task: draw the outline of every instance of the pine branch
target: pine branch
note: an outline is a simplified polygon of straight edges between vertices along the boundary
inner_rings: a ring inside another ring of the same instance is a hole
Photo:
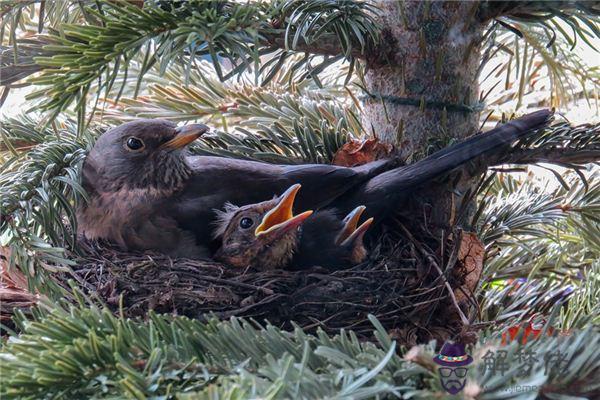
[[[4,398],[30,398],[59,396],[73,398],[107,398],[119,396],[179,398],[182,394],[192,398],[218,395],[227,398],[267,397],[282,398],[367,398],[391,396],[409,396],[424,399],[442,397],[443,393],[432,359],[435,354],[433,343],[397,352],[391,337],[374,318],[374,335],[378,343],[359,342],[354,334],[343,331],[333,337],[320,333],[314,337],[298,329],[288,334],[271,325],[264,327],[241,320],[202,322],[181,317],[150,315],[147,321],[117,317],[106,310],[79,306],[66,311],[55,309],[51,313],[36,311],[34,322],[19,317],[20,335],[9,340],[0,353],[3,364],[3,384],[0,391]],[[600,334],[594,329],[574,331],[567,337],[542,336],[524,347],[516,343],[499,348],[499,333],[488,334],[471,350],[476,362],[470,369],[468,390],[472,397],[497,396],[510,387],[535,382],[541,394],[570,393],[585,396],[594,392],[594,378],[600,370],[600,355],[588,349],[600,346]],[[520,373],[518,360],[511,363],[506,374],[483,369],[481,358],[489,349],[504,350],[511,361],[523,349],[534,352],[540,359],[528,373]],[[557,351],[566,356],[559,368],[547,368],[544,358]]]
[[[367,50],[372,50],[379,37],[379,32],[374,17],[377,9],[368,3],[363,1],[304,0],[293,2],[281,2],[279,8],[272,25],[276,27],[285,24],[285,35],[277,34],[270,34],[266,36],[268,42],[277,47],[292,50],[319,54],[336,56],[342,54],[348,57],[365,57]]]
[[[85,7],[84,11],[98,21],[97,25],[62,24],[61,33],[48,36],[54,43],[44,47],[45,56],[35,57],[36,64],[44,68],[41,75],[31,80],[32,85],[49,86],[32,94],[29,98],[46,98],[39,106],[41,110],[52,111],[54,116],[78,99],[77,111],[83,115],[85,111],[85,98],[89,94],[92,83],[98,82],[97,91],[104,90],[110,92],[120,71],[127,71],[127,65],[144,47],[147,55],[141,68],[138,83],[153,64],[158,63],[162,72],[171,62],[180,62],[185,55],[206,56],[212,60],[219,79],[224,80],[252,66],[260,69],[259,56],[272,53],[283,60],[291,56],[293,50],[301,50],[302,44],[313,47],[320,39],[334,37],[341,46],[335,57],[350,57],[353,48],[358,46],[363,52],[376,38],[378,33],[371,18],[372,9],[367,3],[323,0],[306,1],[283,1],[268,5],[264,3],[238,3],[195,1],[167,4],[163,2],[147,2],[143,10],[126,2],[102,2],[102,8]],[[273,47],[272,41],[274,37],[284,38],[285,51]],[[232,71],[226,73],[221,66],[221,59],[227,59],[233,64]],[[274,64],[271,71],[276,72],[278,64]],[[14,68],[14,64],[6,66]]]
[[[475,170],[483,173],[489,166],[505,164],[535,164],[544,163],[557,165],[578,171],[590,163],[597,163],[600,159],[600,124],[585,124],[577,126],[572,126],[567,122],[558,122],[546,128],[539,130],[516,143],[510,150],[487,156],[485,159],[479,160]]]
[[[508,174],[496,178],[488,189],[484,189],[484,193],[477,216],[481,215],[476,224],[479,236],[488,248],[489,256],[483,275],[488,279],[527,278],[575,277],[578,272],[591,267],[594,261],[600,257],[600,222],[597,217],[600,207],[600,171],[596,168],[582,181],[580,176],[574,174],[556,175],[563,183],[550,192],[531,180],[520,181],[513,178]]]
[[[564,19],[600,15],[600,1],[576,1],[572,0],[554,1],[526,1],[510,0],[508,1],[481,1],[477,15],[479,20],[483,22],[503,16],[532,22],[545,21],[558,15]]]
[[[600,71],[595,66],[586,64],[573,50],[577,42],[564,32],[557,36],[556,32],[547,27],[523,23],[513,23],[509,29],[503,25],[495,23],[487,30],[480,72],[484,72],[482,82],[485,92],[482,96],[490,109],[500,108],[515,110],[531,107],[555,107],[579,100],[584,100],[591,104],[595,102],[595,90],[600,82]],[[550,23],[557,23],[556,19],[551,19]]]
[[[39,35],[48,30],[57,32],[63,23],[85,23],[87,15],[83,11],[83,1],[69,0],[52,1],[8,0],[1,3],[0,10],[0,31],[2,35],[0,46],[0,86],[10,85],[18,82],[20,86],[25,84],[24,79],[44,68],[34,62],[34,57],[52,57],[56,52],[43,47],[52,44],[45,36]]]
[[[348,137],[359,137],[364,133],[358,115],[358,110],[337,80],[343,80],[345,73],[324,79],[325,88],[319,89],[312,81],[304,80],[297,84],[293,81],[289,83],[294,70],[294,61],[281,66],[280,73],[273,76],[268,84],[259,86],[242,81],[238,83],[222,82],[202,63],[187,73],[188,85],[181,81],[185,71],[176,65],[168,69],[163,78],[150,73],[147,79],[154,83],[149,85],[146,94],[135,99],[122,98],[101,114],[103,119],[119,123],[124,120],[141,117],[171,119],[176,121],[200,119],[223,130],[214,136],[205,135],[194,149],[202,154],[218,154],[223,156],[249,158],[270,162],[311,162],[322,163],[331,161],[336,151],[346,142]],[[235,132],[229,132],[229,126],[235,126]]]
[[[598,286],[597,261],[600,257],[600,221],[597,217],[600,207],[600,170],[593,168],[591,172],[584,174],[585,181],[574,173],[557,174],[563,183],[552,190],[529,176],[526,180],[517,180],[509,174],[501,174],[493,179],[491,185],[482,189],[483,195],[477,215],[483,215],[478,220],[478,234],[487,247],[487,257],[479,287],[480,299],[479,318],[483,321],[494,321],[505,326],[513,326],[537,314],[545,315],[558,303],[568,300],[559,323],[564,327],[583,327],[600,319],[600,310],[593,299]]]
[[[517,164],[550,163],[573,168],[589,163],[600,161],[600,124],[586,124],[574,127],[565,122],[555,124],[536,135],[521,143],[502,161],[506,163]]]
[[[19,45],[16,49],[16,55],[14,46],[0,46],[0,86],[6,86],[17,82],[36,72],[40,71],[43,68],[34,62],[35,57],[46,54],[42,47],[47,43],[40,37],[35,39],[21,39]]]
[[[572,279],[528,279],[522,278],[500,279],[487,278],[491,280],[484,284],[480,297],[478,315],[481,321],[494,321],[494,325],[506,328],[517,325],[537,315],[548,315],[554,306],[568,298],[578,283]],[[583,327],[589,322],[582,318],[578,322],[586,322]]]
[[[310,336],[298,329],[293,333],[284,332],[270,325],[265,328],[237,319],[226,322],[211,321],[206,323],[181,317],[174,318],[152,314],[147,322],[118,318],[107,311],[94,308],[72,308],[69,312],[58,310],[47,316],[39,315],[36,322],[20,321],[24,331],[21,342],[14,342],[0,354],[3,361],[2,397],[20,398],[62,393],[72,397],[100,398],[123,395],[172,397],[179,393],[198,391],[220,382],[264,390],[271,390],[276,382],[281,397],[326,398],[339,393],[356,398],[366,392],[372,396],[395,392],[393,373],[402,364],[390,339],[386,347],[359,343],[354,335],[343,332],[334,338]],[[18,383],[34,375],[28,386]],[[46,346],[40,342],[40,334],[46,336]],[[10,364],[11,356],[15,356],[21,361]],[[345,379],[337,379],[343,371]]]
[[[5,145],[10,152],[4,161],[0,177],[0,205],[1,225],[4,243],[11,246],[16,263],[23,268],[29,268],[29,275],[34,276],[33,260],[43,261],[40,265],[51,270],[73,263],[64,257],[62,246],[74,248],[75,240],[76,221],[74,211],[78,201],[86,196],[79,183],[79,167],[85,155],[86,140],[79,139],[76,135],[77,126],[71,122],[55,124],[55,129],[37,127],[34,121],[23,118],[21,120],[9,119],[1,124],[0,132]]]
[[[588,163],[600,161],[600,149],[580,150],[578,149],[574,150],[562,151],[559,149],[539,149],[533,149],[517,150],[512,153],[507,162],[513,164],[529,164],[546,163],[560,165],[582,165]]]
[[[569,299],[568,306],[561,310],[561,314],[560,318],[563,329],[567,329],[582,328],[588,325],[599,326],[600,322],[600,304],[597,299],[600,298],[600,259],[595,262],[593,266],[584,272],[581,276],[580,284],[574,290]]]

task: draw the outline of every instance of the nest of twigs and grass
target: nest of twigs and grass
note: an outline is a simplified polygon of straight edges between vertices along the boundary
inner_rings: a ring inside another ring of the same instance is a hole
[[[444,246],[431,237],[427,240],[416,239],[406,232],[384,233],[373,247],[368,261],[353,268],[333,271],[318,267],[299,271],[281,270],[261,271],[236,269],[211,261],[176,259],[157,254],[137,254],[125,253],[100,243],[82,243],[78,255],[72,257],[77,264],[70,273],[54,274],[54,279],[65,287],[68,280],[73,280],[85,294],[130,317],[145,317],[150,310],[160,313],[169,313],[202,319],[214,316],[224,319],[234,316],[269,322],[284,329],[293,329],[296,325],[310,332],[320,329],[333,334],[342,329],[351,329],[360,337],[370,337],[373,327],[367,316],[372,315],[401,343],[409,345],[435,339],[445,339],[455,336],[464,330],[464,314],[473,302],[468,283],[472,271],[460,247],[464,247],[464,235],[456,232],[448,237]]]

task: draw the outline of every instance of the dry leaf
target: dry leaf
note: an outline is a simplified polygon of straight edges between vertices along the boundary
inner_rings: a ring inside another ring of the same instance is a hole
[[[27,279],[23,273],[16,268],[9,268],[8,263],[11,254],[9,247],[0,247],[0,318],[1,321],[11,320],[14,308],[28,308],[37,303],[39,296],[28,291]]]
[[[390,144],[381,143],[378,138],[371,138],[366,140],[351,140],[339,149],[334,156],[332,164],[342,166],[350,167],[365,164],[369,162],[384,158],[389,157],[394,147]]]
[[[461,240],[458,257],[460,267],[457,272],[460,274],[464,281],[462,286],[454,291],[454,293],[459,304],[467,300],[469,295],[474,292],[480,279],[483,266],[485,252],[485,248],[483,244],[479,239],[475,233],[469,232],[463,232],[461,236]]]

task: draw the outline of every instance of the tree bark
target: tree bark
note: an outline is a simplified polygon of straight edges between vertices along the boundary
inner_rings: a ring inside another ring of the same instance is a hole
[[[476,106],[479,92],[477,72],[480,61],[480,47],[484,27],[473,17],[478,8],[478,2],[441,1],[435,2],[374,0],[375,5],[381,9],[379,16],[384,40],[393,50],[390,60],[367,59],[366,85],[369,95],[363,97],[363,122],[366,129],[385,142],[393,144],[405,159],[413,161],[447,145],[453,140],[474,134],[478,130],[479,112],[467,112],[459,109]],[[457,202],[449,190],[465,191],[472,184],[468,181],[459,182],[459,188],[447,186],[433,188],[423,201],[430,210],[429,221],[440,227],[448,226],[453,223]],[[411,101],[417,105],[397,104]]]

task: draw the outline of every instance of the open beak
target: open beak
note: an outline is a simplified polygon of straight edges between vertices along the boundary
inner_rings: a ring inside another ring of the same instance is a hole
[[[255,233],[257,237],[262,235],[275,233],[282,234],[296,228],[302,224],[313,212],[312,210],[304,212],[295,216],[293,214],[293,207],[296,195],[302,185],[297,184],[290,187],[280,198],[277,205],[264,216],[260,225],[256,228]]]
[[[366,232],[373,223],[374,219],[372,218],[367,219],[364,223],[354,230],[350,236],[341,242],[341,246],[345,246],[352,245],[358,243],[362,243],[362,241]]]
[[[343,219],[344,225],[337,237],[335,242],[338,246],[347,239],[356,231],[360,218],[364,211],[365,211],[366,207],[361,205],[357,207],[353,210]]]
[[[209,127],[203,124],[190,124],[183,126],[176,129],[176,136],[172,139],[162,145],[161,147],[166,149],[173,150],[182,148],[186,146],[201,136],[205,133],[211,129]]]
[[[344,246],[354,245],[356,243],[361,243],[366,232],[373,222],[373,218],[367,219],[364,223],[359,226],[358,225],[360,218],[366,209],[366,207],[361,205],[353,210],[343,219],[344,225],[341,231],[338,235],[335,242],[337,245]]]

